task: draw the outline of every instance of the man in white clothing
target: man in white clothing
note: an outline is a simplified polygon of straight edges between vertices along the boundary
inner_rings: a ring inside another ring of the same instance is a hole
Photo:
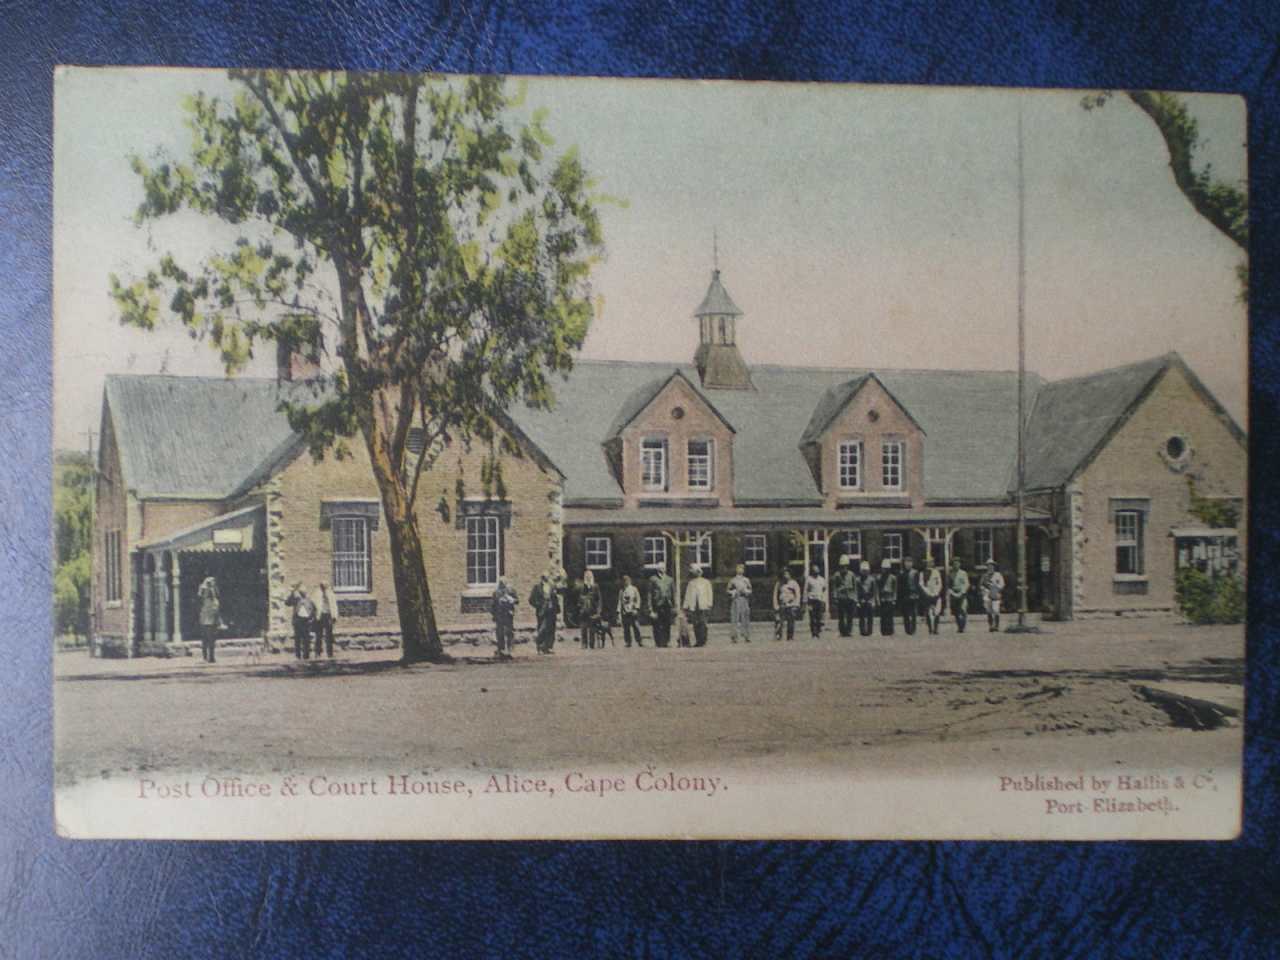
[[[702,567],[698,564],[693,564],[690,569],[691,579],[686,587],[683,608],[687,613],[689,622],[693,630],[695,639],[694,646],[703,647],[707,642],[707,623],[713,603],[712,583],[702,575]]]

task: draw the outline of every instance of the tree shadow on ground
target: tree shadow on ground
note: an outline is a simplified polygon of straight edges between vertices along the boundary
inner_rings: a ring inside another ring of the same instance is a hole
[[[219,665],[207,670],[195,665],[162,672],[141,671],[137,672],[70,674],[56,677],[58,683],[169,681],[189,683],[213,683],[237,679],[299,680],[377,675],[401,670],[410,671],[425,670],[446,671],[461,666],[510,666],[520,661],[501,661],[485,656],[454,656],[449,661],[406,664],[398,658],[381,660],[318,660]]]
[[[1243,658],[1233,659],[1214,657],[1191,663],[1154,667],[1131,667],[1121,666],[1098,669],[1076,668],[1057,670],[1012,669],[1007,670],[933,671],[925,678],[903,681],[904,684],[923,684],[935,682],[929,678],[946,678],[950,680],[996,680],[1040,678],[1167,682],[1172,681],[1188,681],[1239,684],[1244,683],[1245,665]]]

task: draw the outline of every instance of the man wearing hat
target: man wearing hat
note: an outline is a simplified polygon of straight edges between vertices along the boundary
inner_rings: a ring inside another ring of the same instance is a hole
[[[924,613],[929,634],[934,635],[938,633],[942,599],[941,598],[943,586],[941,572],[930,557],[926,562],[926,568],[923,579],[923,593]]]
[[[898,580],[893,571],[892,561],[884,557],[881,566],[881,573],[878,585],[880,620],[880,631],[882,636],[889,636],[894,634],[894,614],[898,601]]]
[[[953,559],[948,589],[951,611],[956,621],[959,633],[963,633],[967,622],[967,597],[970,587],[969,578],[962,566],[959,557]]]
[[[998,631],[1000,627],[1000,608],[1003,591],[1005,587],[1005,581],[994,559],[990,559],[987,563],[987,569],[981,579],[980,584],[988,619],[989,631],[994,632]]]
[[[559,606],[558,594],[555,583],[555,577],[552,571],[542,573],[539,581],[534,587],[529,597],[529,603],[535,612],[537,620],[536,641],[537,652],[541,654],[553,654],[556,637],[556,629]]]
[[[670,642],[672,624],[676,602],[674,580],[666,574],[666,564],[659,561],[649,582],[649,598],[650,614],[653,620],[654,642],[656,647],[668,647]]]
[[[691,578],[686,588],[683,606],[694,634],[694,647],[704,647],[707,642],[707,621],[713,602],[713,592],[711,583],[703,576],[701,565],[696,563],[690,566]]]
[[[903,572],[901,576],[902,610],[902,619],[904,631],[907,635],[914,635],[917,627],[917,615],[921,608],[923,592],[920,572],[914,569],[914,559],[910,556],[906,556],[903,561]]]
[[[835,603],[838,620],[839,635],[844,638],[852,635],[853,623],[856,607],[856,576],[852,568],[850,557],[842,554],[838,562],[838,570],[832,580],[832,596]]]
[[[739,564],[736,568],[736,576],[729,582],[728,591],[731,606],[732,642],[737,643],[740,636],[744,643],[750,643],[750,625],[751,619],[750,600],[752,592],[752,584],[746,573],[745,565]]]
[[[861,636],[866,637],[872,634],[875,611],[878,604],[878,583],[871,571],[871,564],[865,560],[860,563],[859,573],[855,585],[855,599],[857,607],[859,624],[859,632]]]
[[[809,621],[811,638],[818,639],[822,632],[827,605],[827,580],[821,575],[819,565],[814,564],[805,582],[805,591],[804,598],[809,614]]]

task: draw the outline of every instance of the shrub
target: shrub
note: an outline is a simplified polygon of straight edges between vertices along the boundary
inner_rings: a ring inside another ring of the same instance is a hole
[[[1178,571],[1175,586],[1175,597],[1180,611],[1193,624],[1227,623],[1242,623],[1245,615],[1245,596],[1243,582],[1239,576],[1229,574],[1215,578],[1193,567],[1185,567]]]

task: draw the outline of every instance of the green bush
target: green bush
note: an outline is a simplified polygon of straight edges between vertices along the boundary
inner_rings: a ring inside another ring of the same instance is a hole
[[[1188,620],[1195,624],[1230,623],[1242,623],[1245,616],[1245,594],[1242,579],[1236,575],[1224,575],[1216,578],[1193,567],[1185,567],[1178,571],[1175,587],[1175,596],[1179,609]]]

